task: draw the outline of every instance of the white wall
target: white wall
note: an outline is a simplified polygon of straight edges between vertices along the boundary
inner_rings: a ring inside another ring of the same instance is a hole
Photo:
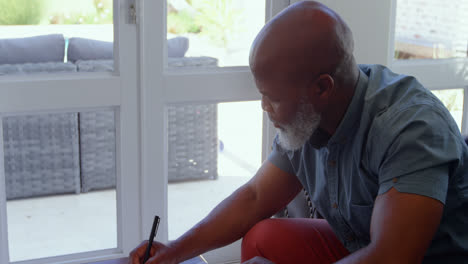
[[[388,65],[389,61],[390,39],[392,38],[390,29],[392,17],[391,13],[393,0],[354,0],[350,1],[342,0],[321,0],[317,1],[326,5],[335,11],[347,22],[353,33],[355,41],[355,55],[358,63],[368,63]],[[291,0],[291,3],[300,2],[299,0]]]

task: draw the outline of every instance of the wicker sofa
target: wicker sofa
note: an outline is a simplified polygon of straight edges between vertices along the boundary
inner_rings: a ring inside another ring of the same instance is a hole
[[[72,113],[42,113],[30,115],[3,116],[4,157],[7,199],[14,199],[65,193],[76,193],[115,187],[116,177],[116,140],[114,111],[110,109]],[[113,71],[112,43],[80,38],[65,39],[61,34],[18,39],[0,39],[0,75],[40,73],[82,72]],[[169,106],[169,181],[176,181],[194,179],[217,179],[217,157],[216,104],[209,105]],[[217,67],[217,59],[208,57],[183,57],[188,47],[188,40],[181,38],[168,40],[169,57],[168,62],[170,67]],[[186,133],[188,127],[196,136],[195,140]]]

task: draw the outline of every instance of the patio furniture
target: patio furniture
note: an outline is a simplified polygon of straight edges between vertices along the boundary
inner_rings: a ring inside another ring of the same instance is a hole
[[[80,172],[77,117],[77,113],[56,113],[52,114],[39,114],[32,116],[15,116],[3,118],[4,154],[4,162],[6,185],[6,193],[7,199],[63,193],[78,193],[80,189]]]
[[[217,166],[218,141],[217,132],[217,104],[203,104],[201,105],[190,105],[170,106],[167,108],[168,112],[168,157],[169,161],[168,168],[168,178],[169,182],[200,179],[218,179]]]
[[[65,193],[76,193],[116,187],[116,133],[114,109],[75,113],[50,113],[3,117],[5,175],[7,199],[13,199]],[[71,38],[66,42],[61,34],[16,39],[0,39],[0,75],[43,73],[113,71],[112,43],[79,38]],[[175,181],[206,178],[214,180],[217,176],[217,156],[216,105],[205,107],[168,107],[169,134],[169,181]],[[217,67],[217,59],[209,57],[183,57],[188,47],[188,40],[181,38],[168,41],[168,48],[175,57],[168,58],[169,67]],[[64,63],[65,43],[68,43],[67,55],[68,61]],[[173,130],[190,131],[194,134],[172,133]],[[191,159],[198,163],[186,164],[183,160]],[[170,43],[179,50],[172,49]],[[192,139],[196,134],[197,140]]]

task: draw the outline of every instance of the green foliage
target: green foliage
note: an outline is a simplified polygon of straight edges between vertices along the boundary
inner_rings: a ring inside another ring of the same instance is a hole
[[[108,24],[112,23],[112,16],[106,16],[103,18],[94,14],[86,14],[72,13],[71,15],[57,14],[54,15],[49,17],[49,23],[52,24]]]
[[[93,0],[94,12],[86,13],[76,13],[66,14],[62,12],[49,15],[49,20],[47,21],[51,24],[113,24],[113,11],[112,0]]]
[[[218,0],[214,1],[210,0],[192,0],[193,4],[197,6],[197,10],[199,13],[195,19],[196,21],[202,28],[201,34],[208,36],[211,39],[218,45],[226,47],[230,38],[234,37],[241,27],[241,21],[243,17],[242,10],[234,9],[233,0]]]
[[[169,1],[168,8],[168,13],[167,28],[168,32],[175,34],[194,33],[198,33],[211,39],[215,45],[226,47],[229,42],[230,38],[234,38],[236,33],[238,33],[242,27],[241,22],[243,18],[243,11],[234,8],[234,0],[185,0],[186,2],[191,8],[190,12],[186,10],[177,10],[171,5],[171,1]]]
[[[444,104],[450,112],[458,111],[462,111],[463,109],[463,91],[460,89],[450,89],[446,90],[434,90],[432,91]]]
[[[0,0],[0,25],[36,25],[41,23],[52,24],[108,24],[113,23],[113,0],[93,0],[92,2],[94,9],[93,11],[85,13],[77,12],[71,13],[67,10],[51,13],[49,7],[55,3],[47,0]]]
[[[39,24],[41,18],[42,12],[42,2],[39,0],[0,0],[0,25],[34,25]]]
[[[175,34],[192,33],[199,33],[201,30],[201,26],[196,23],[195,22],[191,15],[186,11],[180,11],[178,12],[169,12],[168,15],[168,24],[167,28],[168,32]]]

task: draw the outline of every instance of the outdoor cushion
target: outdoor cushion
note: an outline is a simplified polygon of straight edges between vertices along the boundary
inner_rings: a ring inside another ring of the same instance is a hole
[[[109,42],[90,39],[82,38],[70,38],[68,41],[67,60],[71,62],[75,62],[79,60],[113,60],[113,42]],[[189,43],[188,38],[184,37],[175,37],[167,40],[168,57],[183,57],[188,49]]]
[[[184,57],[187,50],[188,50],[189,44],[189,39],[185,37],[176,37],[167,40],[167,45],[168,57]]]
[[[77,67],[77,71],[80,72],[112,72],[114,69],[114,61],[112,60],[79,60],[75,62],[75,63]]]
[[[39,73],[54,73],[73,72],[77,72],[77,66],[71,63],[57,62],[44,62],[42,63],[35,63],[13,64],[0,64],[0,75],[22,74]]]
[[[198,68],[196,69],[205,68],[210,68],[217,67],[218,65],[218,61],[216,58],[204,56],[199,57],[169,57],[167,61],[169,69],[170,68],[186,68],[184,69],[193,68]]]
[[[22,38],[0,39],[0,64],[16,64],[29,63],[52,62],[64,62],[65,41],[63,35],[59,34],[52,34],[48,35]]]
[[[109,42],[90,39],[82,38],[70,38],[68,41],[67,60],[71,62],[75,62],[78,60],[113,60],[113,42]]]

